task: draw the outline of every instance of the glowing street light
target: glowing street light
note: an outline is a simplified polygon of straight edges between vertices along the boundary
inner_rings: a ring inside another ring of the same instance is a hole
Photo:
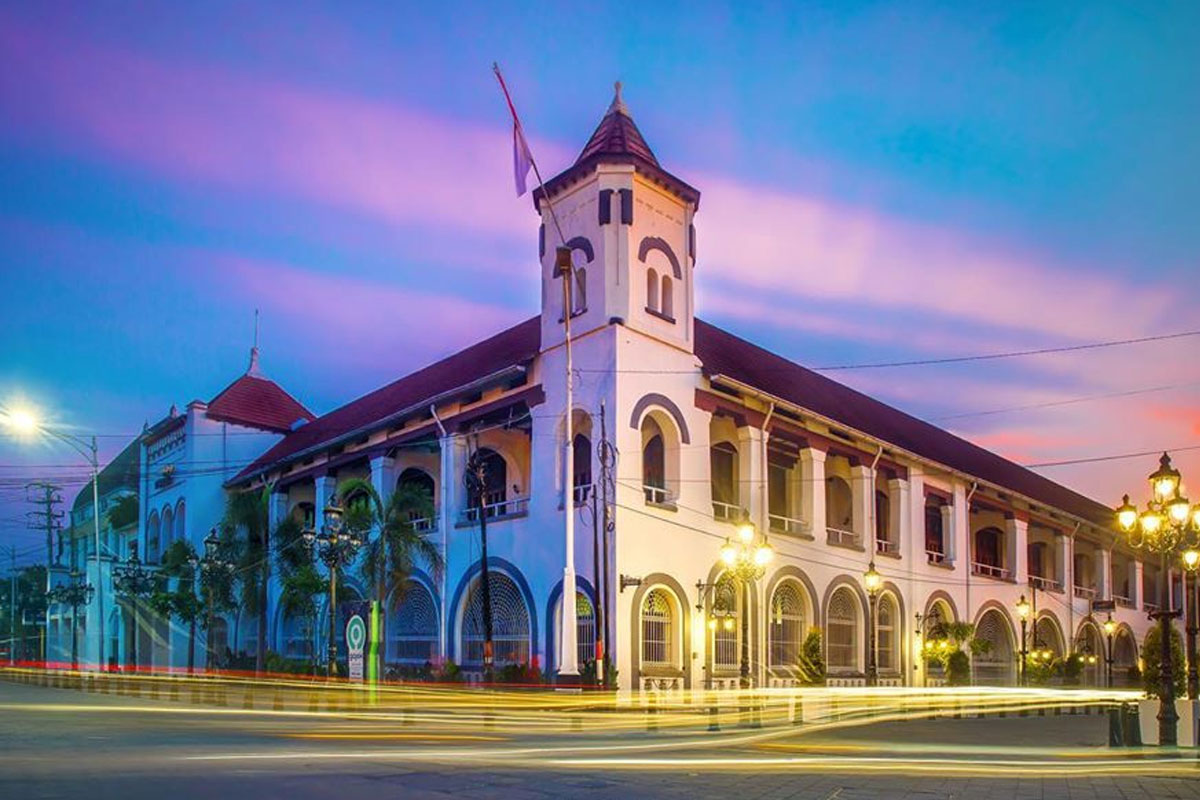
[[[1021,685],[1027,684],[1027,629],[1028,621],[1031,611],[1031,606],[1023,593],[1015,606],[1020,622],[1021,629],[1020,670],[1019,681]]]
[[[1107,685],[1110,689],[1113,684],[1113,638],[1118,625],[1113,619],[1110,611],[1106,620],[1102,625],[1106,638],[1106,673]]]
[[[97,603],[97,663],[100,669],[105,669],[105,617],[103,587],[104,583],[101,573],[100,505],[98,495],[98,475],[100,471],[96,436],[90,437],[90,441],[47,425],[31,409],[0,407],[0,423],[22,438],[30,438],[41,434],[55,438],[69,445],[85,458],[92,469],[93,526],[97,577],[95,592]],[[49,581],[49,561],[47,567],[47,581]]]
[[[1171,622],[1179,613],[1171,608],[1170,569],[1175,558],[1180,557],[1185,565],[1200,564],[1200,553],[1186,555],[1190,551],[1196,551],[1200,532],[1200,506],[1192,506],[1181,491],[1181,474],[1172,466],[1169,454],[1163,453],[1157,470],[1148,476],[1152,498],[1140,513],[1126,495],[1115,511],[1116,526],[1127,535],[1131,546],[1159,555],[1161,562],[1160,598],[1159,609],[1150,615],[1160,624],[1161,650],[1159,728],[1159,744],[1165,746],[1175,746],[1177,742],[1174,678],[1170,644]],[[1195,698],[1196,692],[1194,645],[1195,635],[1191,633],[1193,647],[1189,647],[1189,696]],[[1188,627],[1195,628],[1195,617],[1193,613]]]
[[[773,560],[774,552],[765,534],[760,534],[747,513],[743,512],[743,517],[737,528],[736,537],[726,540],[720,551],[721,562],[738,582],[742,597],[742,630],[741,643],[740,686],[744,689],[750,688],[749,643],[749,588],[764,575],[766,566]],[[733,630],[734,624],[733,616],[723,616],[722,621],[725,630]]]
[[[877,644],[876,621],[876,598],[883,584],[883,579],[880,573],[876,570],[873,557],[863,577],[864,587],[868,594],[869,603],[868,607],[869,613],[868,625],[869,637],[867,680],[868,686],[876,686],[878,682],[877,656],[876,652]]]

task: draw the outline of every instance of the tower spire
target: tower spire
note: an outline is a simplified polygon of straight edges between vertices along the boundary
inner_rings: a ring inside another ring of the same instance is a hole
[[[629,116],[629,112],[624,102],[622,94],[623,83],[619,80],[614,83],[614,96],[607,113],[619,112]]]
[[[247,374],[254,376],[260,376],[258,339],[259,337],[259,309],[256,308],[254,312],[254,333],[253,344],[250,353],[250,361]]]

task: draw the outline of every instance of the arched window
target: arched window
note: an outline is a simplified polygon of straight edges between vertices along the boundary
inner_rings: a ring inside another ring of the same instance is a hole
[[[1121,629],[1116,634],[1113,641],[1113,658],[1114,666],[1128,670],[1128,668],[1137,664],[1137,646],[1133,637],[1127,630]]]
[[[161,528],[160,549],[157,555],[158,559],[169,548],[173,541],[174,532],[175,528],[174,523],[174,514],[171,506],[165,506],[161,515]]]
[[[186,541],[185,510],[185,501],[181,499],[176,506],[174,526],[174,541]]]
[[[580,591],[576,591],[576,652],[577,664],[581,666],[595,661],[596,633],[596,620],[594,607],[588,596]],[[555,608],[554,615],[554,629],[556,636],[561,630],[562,603],[560,598]],[[557,663],[560,654],[557,650],[552,656]]]
[[[157,561],[161,545],[161,523],[159,515],[157,511],[151,511],[147,524],[146,549],[144,556],[147,562],[153,562]]]
[[[590,439],[584,434],[580,433],[574,436],[573,445],[573,466],[574,476],[573,480],[574,502],[579,503],[586,502],[590,493],[592,482],[592,464]]]
[[[1046,615],[1036,620],[1033,631],[1034,638],[1028,649],[1035,650],[1050,650],[1056,657],[1060,657],[1064,654],[1062,640],[1057,627],[1052,619]]]
[[[712,628],[712,664],[715,671],[725,671],[737,669],[740,663],[741,619],[741,594],[738,583],[726,572],[720,577],[713,591],[712,616],[715,624]]]
[[[641,661],[643,666],[660,667],[674,667],[678,664],[675,643],[675,605],[665,588],[655,588],[646,594],[641,607]]]
[[[661,503],[667,502],[664,438],[660,427],[654,419],[648,416],[642,423],[643,445],[642,453],[643,467],[643,483],[646,502]]]
[[[313,657],[312,641],[314,632],[312,619],[304,614],[300,613],[287,613],[283,614],[280,636],[284,650],[284,655],[289,658],[309,660]]]
[[[403,491],[425,500],[431,509],[436,510],[436,493],[434,480],[426,471],[413,467],[408,467],[402,471],[397,480],[397,491]],[[434,526],[434,518],[424,513],[419,508],[408,511],[409,520],[418,531],[429,531]]]
[[[659,292],[658,273],[653,269],[649,269],[647,273],[647,292],[646,307],[648,311],[659,312]]]
[[[860,617],[857,600],[849,588],[843,586],[837,589],[830,598],[827,613],[827,662],[830,670],[844,672],[859,670],[859,625]]]
[[[780,582],[773,592],[770,607],[770,617],[768,630],[770,661],[770,666],[774,668],[794,668],[798,663],[805,632],[803,597],[798,583],[792,580],[785,580]]]
[[[673,305],[673,288],[671,276],[663,275],[661,286],[661,312],[664,317],[674,320]]]
[[[507,499],[507,464],[500,454],[490,448],[480,448],[475,455],[482,466],[483,474],[483,491],[481,496],[477,487],[473,485],[468,493],[468,504],[472,514],[476,513],[481,498],[488,517],[504,513],[504,506]]]
[[[998,570],[1003,567],[1003,532],[995,527],[987,527],[975,532],[975,549],[974,560],[977,565]]]
[[[879,672],[895,672],[899,670],[899,666],[897,658],[898,640],[896,604],[890,594],[883,594],[876,602],[876,664]]]
[[[587,274],[585,268],[581,267],[574,270],[575,274],[575,284],[573,290],[573,314],[580,314],[587,310]]]
[[[874,497],[875,535],[876,540],[880,542],[889,542],[890,518],[890,507],[889,498],[886,492],[877,490]]]
[[[991,608],[983,614],[978,623],[975,634],[976,638],[987,642],[986,651],[975,656],[973,660],[978,682],[988,684],[1006,684],[1012,682],[1015,665],[1013,638],[1008,622],[1000,612]]]
[[[520,590],[512,578],[501,572],[488,570],[492,617],[493,639],[493,661],[494,665],[530,663],[530,614]],[[483,663],[485,632],[483,610],[482,581],[478,577],[473,582],[466,601],[462,625],[462,641],[466,664],[479,665]]]
[[[239,648],[240,652],[251,656],[257,652],[258,634],[258,624],[257,615],[251,613],[244,608],[240,615],[238,624]]]
[[[738,455],[736,447],[728,442],[719,442],[710,447],[711,488],[714,518],[732,520],[740,519],[741,514],[738,505],[737,459]]]
[[[826,478],[825,492],[828,527],[842,531],[849,532],[853,530],[852,492],[850,486],[843,478],[836,476]]]
[[[392,622],[390,626],[387,658],[391,662],[421,665],[434,660],[437,656],[438,626],[436,605],[430,591],[422,584],[416,581],[408,581],[401,592],[395,594],[390,614]]]

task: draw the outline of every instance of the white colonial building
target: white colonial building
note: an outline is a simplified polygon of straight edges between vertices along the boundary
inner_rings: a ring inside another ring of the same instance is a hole
[[[1013,682],[1020,636],[1014,607],[1022,594],[1034,601],[1029,647],[1097,655],[1084,680],[1102,682],[1105,643],[1094,601],[1114,601],[1116,674],[1135,663],[1160,575],[1126,551],[1112,533],[1110,509],[979,447],[710,325],[694,314],[699,191],[661,168],[618,95],[575,163],[535,194],[543,288],[541,314],[315,419],[280,388],[250,373],[212,401],[157,423],[142,438],[139,537],[150,561],[174,537],[198,543],[220,516],[223,492],[270,486],[272,526],[290,514],[314,525],[342,480],[366,477],[384,497],[406,481],[428,488],[436,515],[416,522],[444,549],[446,570],[418,569],[387,601],[385,662],[412,666],[451,660],[477,675],[482,662],[481,515],[486,524],[496,661],[557,670],[566,513],[575,514],[579,660],[591,661],[600,628],[623,688],[703,688],[736,682],[744,636],[756,685],[787,685],[806,633],[819,627],[831,681],[861,683],[868,663],[868,599],[862,577],[872,559],[885,581],[876,601],[878,671],[883,684],[918,685],[935,681],[915,654],[927,629],[936,621],[969,621],[993,647],[973,664],[977,681]],[[745,617],[723,569],[718,550],[745,517],[768,536],[776,556],[754,587]],[[269,607],[269,648],[288,657],[308,657],[312,646],[302,623],[282,612],[277,579]],[[569,310],[572,333],[574,488],[564,486],[565,377],[564,318]],[[576,266],[572,308],[563,309],[561,280],[553,275],[558,231],[549,214],[551,203]],[[219,635],[234,651],[253,652],[257,626],[245,615],[226,621]],[[152,664],[183,664],[183,634],[158,633],[148,645]],[[464,486],[464,469],[472,453],[488,465],[482,501]],[[363,597],[366,590],[351,567],[339,600]],[[733,623],[709,626],[715,612]]]
[[[420,522],[445,550],[445,572],[418,571],[389,601],[386,661],[398,664],[450,659],[476,673],[482,657],[480,529],[476,501],[462,481],[468,455],[477,450],[490,466],[484,496],[497,661],[528,663],[555,672],[565,551],[564,512],[575,514],[579,661],[592,660],[597,609],[607,609],[605,638],[623,688],[722,686],[736,680],[744,635],[757,685],[788,684],[802,640],[812,627],[821,628],[830,677],[847,684],[863,680],[867,658],[867,603],[862,577],[872,559],[885,581],[876,603],[880,682],[917,685],[933,680],[914,653],[930,621],[971,621],[993,648],[973,664],[978,681],[1014,681],[1020,641],[1014,606],[1023,593],[1035,603],[1028,647],[1098,655],[1084,680],[1102,681],[1105,641],[1092,602],[1115,600],[1117,675],[1134,662],[1160,575],[1123,549],[1112,533],[1110,509],[983,449],[705,323],[694,315],[699,191],[661,168],[618,95],[575,163],[536,194],[543,285],[541,314],[337,409],[286,435],[229,484],[232,490],[271,485],[273,520],[295,513],[311,520],[348,476],[368,478],[383,495],[407,480],[427,486],[435,499],[437,517]],[[747,630],[717,554],[744,515],[767,535],[777,554],[751,595]],[[549,214],[551,203],[576,267],[572,309],[575,489],[564,487],[565,367],[562,288],[553,270],[558,233]],[[300,626],[272,607],[271,648],[297,656],[308,652]],[[612,480],[602,481],[601,438],[613,452]],[[737,620],[731,627],[708,625],[715,608]],[[347,593],[362,594],[351,570]],[[606,508],[611,534],[601,531]]]

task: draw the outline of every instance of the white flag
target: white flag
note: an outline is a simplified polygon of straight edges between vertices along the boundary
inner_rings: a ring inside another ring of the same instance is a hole
[[[527,190],[527,177],[533,163],[529,148],[520,126],[514,122],[513,131],[513,158],[515,186],[518,196],[524,195]]]

